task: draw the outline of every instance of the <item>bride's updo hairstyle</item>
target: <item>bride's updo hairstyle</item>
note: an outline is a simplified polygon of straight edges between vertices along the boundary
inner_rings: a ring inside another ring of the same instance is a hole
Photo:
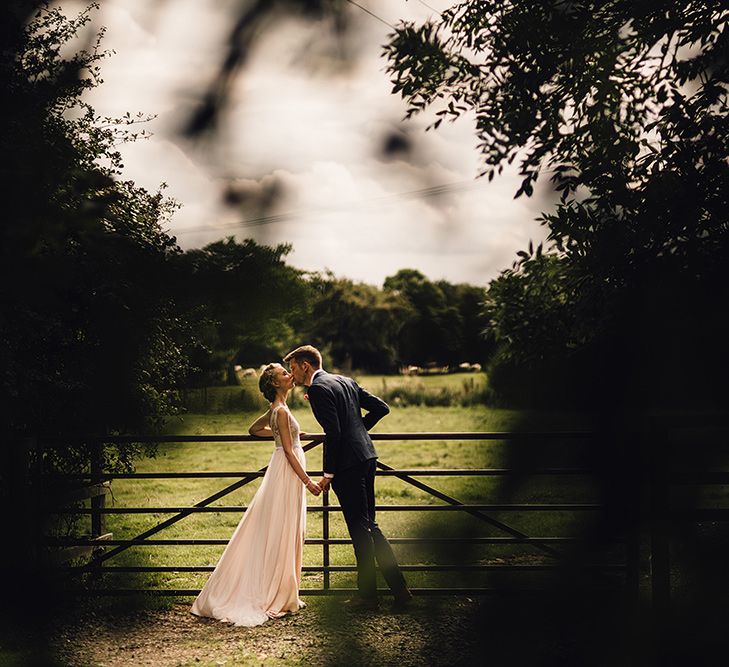
[[[273,402],[276,396],[277,385],[275,383],[275,372],[277,368],[283,368],[279,363],[271,363],[264,368],[259,379],[259,388],[263,395],[269,402]]]

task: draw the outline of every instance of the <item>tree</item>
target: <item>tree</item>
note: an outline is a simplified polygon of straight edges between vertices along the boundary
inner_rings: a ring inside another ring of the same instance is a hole
[[[0,399],[3,415],[3,454],[0,466],[0,500],[5,530],[14,536],[14,547],[3,549],[0,566],[11,573],[8,595],[18,603],[1,625],[12,636],[16,625],[33,616],[33,641],[43,647],[45,616],[52,614],[62,598],[45,568],[47,560],[40,532],[55,530],[45,513],[58,502],[60,489],[33,485],[28,471],[88,473],[89,451],[72,434],[102,435],[144,428],[177,409],[177,390],[189,371],[188,352],[194,340],[196,323],[175,304],[171,287],[180,250],[163,228],[176,207],[161,191],[149,192],[122,177],[123,165],[118,145],[141,135],[134,126],[145,117],[102,118],[84,100],[84,93],[100,83],[100,63],[107,54],[100,49],[101,32],[86,50],[72,51],[95,6],[70,19],[58,8],[45,4],[24,24],[28,3],[12,2],[2,8],[0,79],[5,96],[0,112],[0,177],[4,186],[3,217],[0,238]],[[106,472],[127,472],[142,449],[140,444],[104,446]],[[25,448],[30,436],[64,436],[41,451]],[[41,610],[31,600],[45,599]]]
[[[151,417],[174,411],[175,388],[188,368],[184,350],[191,337],[190,323],[177,311],[167,288],[170,265],[179,252],[174,239],[162,230],[175,207],[161,192],[151,193],[121,178],[122,160],[117,145],[139,137],[133,125],[144,117],[100,118],[82,96],[100,82],[100,62],[107,54],[100,49],[101,32],[92,48],[63,57],[64,49],[90,20],[93,5],[74,19],[67,19],[59,8],[42,8],[12,45],[0,68],[0,77],[8,97],[0,112],[5,130],[0,141],[0,170],[9,195],[4,202],[5,223],[1,232],[2,378],[0,389],[7,427],[13,432],[52,433],[65,431],[104,432],[138,426]]]
[[[335,365],[347,370],[354,368],[378,372],[391,372],[397,368],[398,352],[395,344],[399,331],[410,315],[410,310],[406,301],[398,295],[386,292],[365,283],[355,283],[348,279],[336,278],[330,273],[312,279],[312,286],[315,292],[308,337],[327,351]]]
[[[384,291],[404,297],[411,306],[413,314],[404,324],[398,336],[398,351],[401,362],[407,364],[425,365],[429,363],[443,363],[445,350],[444,332],[440,322],[446,309],[445,298],[440,288],[427,279],[421,272],[413,269],[401,269],[394,275],[386,278],[384,282]],[[450,315],[455,315],[451,310]]]
[[[480,308],[484,297],[484,289],[469,285],[454,285],[446,281],[431,282],[419,271],[412,269],[402,269],[395,274],[386,278],[383,291],[403,297],[410,306],[412,314],[404,323],[398,335],[398,353],[401,363],[423,365],[434,363],[443,366],[455,366],[464,361],[483,361],[486,343],[479,335],[485,324]]]
[[[712,451],[712,439],[725,443],[725,423],[712,433],[705,417],[691,425],[703,434],[684,441],[665,412],[726,408],[729,328],[727,254],[729,203],[729,6],[706,0],[658,1],[485,0],[456,4],[436,23],[399,26],[386,48],[395,89],[410,102],[409,114],[434,111],[433,125],[465,115],[473,116],[485,175],[491,180],[510,163],[517,163],[522,180],[515,196],[532,195],[535,181],[548,173],[561,202],[541,217],[548,230],[547,246],[520,251],[517,261],[490,285],[487,304],[489,331],[497,346],[489,376],[490,384],[514,402],[588,407],[598,415],[598,441],[587,455],[596,474],[593,491],[606,501],[600,531],[642,529],[627,510],[656,489],[645,485],[649,470],[673,475],[673,463],[712,469],[724,456],[723,446]],[[697,661],[701,643],[717,646],[722,630],[712,622],[725,604],[726,529],[718,527],[707,540],[694,521],[675,521],[662,505],[660,518],[669,524],[674,587],[690,582],[671,602],[670,624],[652,626],[655,653],[631,661],[660,664]],[[523,469],[539,467],[540,454],[516,447],[505,465]],[[523,493],[527,487],[514,478],[509,494]],[[695,641],[696,628],[711,627],[703,642]]]
[[[527,342],[508,326],[519,313],[532,319],[544,316],[542,332],[550,331],[546,323],[571,310],[568,320],[579,325],[581,335],[566,331],[558,346],[563,357],[580,350],[596,361],[591,374],[604,380],[592,400],[601,401],[606,385],[613,396],[628,392],[624,400],[674,404],[710,400],[721,404],[727,388],[716,374],[701,384],[702,370],[728,361],[723,341],[729,333],[726,311],[715,306],[729,295],[724,259],[728,233],[729,137],[727,95],[727,9],[710,2],[536,2],[461,2],[443,14],[438,23],[400,25],[385,48],[395,89],[409,101],[408,115],[433,110],[433,126],[472,113],[484,163],[483,174],[492,180],[508,163],[517,162],[523,180],[515,196],[532,195],[535,181],[547,171],[562,201],[541,219],[548,228],[548,265],[564,264],[557,274],[568,278],[569,305],[553,301],[528,314],[504,301],[492,309],[493,329],[503,353],[514,359],[555,349],[554,342],[541,338]],[[547,291],[551,274],[518,265],[536,256],[523,250],[516,266],[504,275],[491,296],[494,307],[508,284],[534,281],[537,292]]]
[[[464,362],[477,362],[483,364],[490,355],[490,348],[491,344],[483,335],[487,322],[483,306],[486,292],[484,288],[468,284],[453,284],[444,280],[436,281],[437,287],[443,292],[446,303],[450,304],[454,319],[458,322],[458,327],[448,326],[446,334],[447,348],[447,361],[452,366]]]
[[[310,308],[311,290],[302,272],[286,264],[285,259],[292,247],[284,244],[273,247],[259,245],[249,238],[240,243],[231,238],[183,253],[179,261],[179,279],[177,283],[177,299],[188,310],[197,312],[207,323],[195,356],[198,372],[194,380],[198,385],[219,382],[233,364],[255,366],[281,358],[294,342],[294,331],[302,327]]]

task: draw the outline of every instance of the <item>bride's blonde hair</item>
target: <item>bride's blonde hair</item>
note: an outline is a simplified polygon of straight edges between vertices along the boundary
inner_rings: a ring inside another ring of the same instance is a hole
[[[263,395],[269,402],[273,402],[276,396],[277,385],[274,383],[275,379],[275,370],[278,368],[284,368],[278,363],[271,363],[264,368],[259,379],[259,388]]]

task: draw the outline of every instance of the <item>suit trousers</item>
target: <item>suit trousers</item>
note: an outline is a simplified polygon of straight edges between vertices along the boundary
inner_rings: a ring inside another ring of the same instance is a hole
[[[391,591],[396,594],[405,590],[406,584],[390,545],[375,521],[375,508],[374,485],[376,459],[370,459],[362,463],[338,472],[332,480],[332,486],[340,503],[348,530],[353,542],[357,566],[358,589],[360,597],[373,599],[376,595],[376,582],[375,559]]]

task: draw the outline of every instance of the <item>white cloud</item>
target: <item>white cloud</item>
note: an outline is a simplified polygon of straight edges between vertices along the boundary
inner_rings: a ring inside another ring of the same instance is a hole
[[[352,18],[358,21],[350,45],[359,58],[348,67],[321,68],[327,50],[321,25],[303,23],[300,19],[278,20],[259,42],[231,92],[231,101],[217,147],[190,145],[177,134],[182,121],[217,69],[230,26],[230,13],[216,0],[178,0],[162,4],[157,14],[145,0],[105,0],[98,23],[109,27],[105,45],[118,53],[103,65],[104,84],[89,99],[102,114],[111,116],[139,110],[160,115],[149,127],[156,133],[151,140],[124,147],[125,175],[152,190],[162,180],[169,184],[169,193],[184,205],[171,224],[183,248],[198,246],[231,234],[268,243],[293,242],[292,264],[308,270],[332,269],[337,274],[376,284],[404,266],[418,269],[432,278],[483,284],[510,265],[517,250],[546,235],[534,220],[544,200],[512,200],[519,181],[513,172],[493,182],[471,182],[480,167],[472,123],[468,118],[425,134],[423,118],[402,123],[405,104],[391,93],[380,52],[389,28],[351,6]],[[421,4],[369,0],[368,7],[392,23],[401,17],[422,20],[432,13]],[[409,150],[383,156],[382,144],[393,132],[409,141]],[[458,184],[437,198],[401,194],[444,184]],[[227,189],[247,193],[238,209],[223,206],[220,194]],[[281,186],[280,196],[271,202],[260,196],[273,178]],[[231,224],[250,217],[268,219],[270,223],[240,227]],[[316,52],[316,68],[303,65],[302,54]],[[450,2],[431,0],[428,4],[444,9]],[[292,213],[274,221],[271,216]]]

